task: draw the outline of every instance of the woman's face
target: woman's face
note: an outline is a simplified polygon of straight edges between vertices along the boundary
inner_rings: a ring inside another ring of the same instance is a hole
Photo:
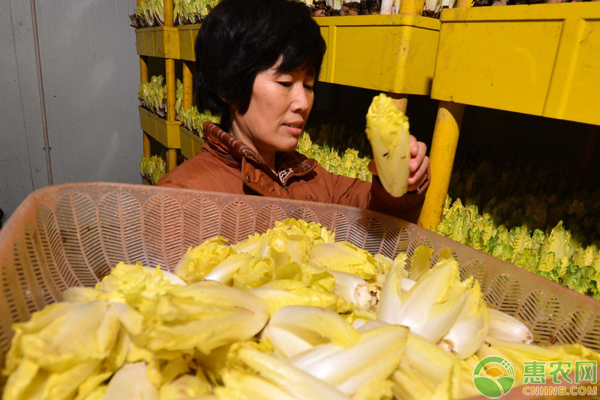
[[[249,107],[245,114],[241,115],[233,110],[232,115],[232,126],[233,132],[237,138],[264,156],[279,151],[291,151],[295,149],[313,105],[314,99],[313,87],[316,77],[304,70],[295,70],[289,73],[277,73],[278,62],[271,68],[258,73],[255,79]]]

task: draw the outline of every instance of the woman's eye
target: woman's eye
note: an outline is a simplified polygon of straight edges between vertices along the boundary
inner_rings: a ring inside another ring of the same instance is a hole
[[[312,85],[305,85],[305,87],[304,85],[305,89],[312,92],[314,88]]]
[[[280,85],[287,88],[292,87],[292,83],[290,82],[278,82]]]

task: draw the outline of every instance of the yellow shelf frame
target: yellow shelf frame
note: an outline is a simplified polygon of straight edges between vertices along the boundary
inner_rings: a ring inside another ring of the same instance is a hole
[[[320,79],[325,82],[401,94],[429,95],[433,78],[440,25],[439,20],[415,15],[369,15],[365,16],[319,17],[314,19],[319,25],[327,46],[327,51],[323,62]]]
[[[194,62],[196,61],[195,54],[195,43],[201,24],[195,24],[191,25],[184,25],[178,27],[179,31],[179,39],[180,55],[181,59]]]
[[[499,7],[468,8],[464,6],[442,12],[439,44],[431,97],[440,101],[430,156],[431,162],[432,180],[419,222],[425,228],[435,227],[440,221],[453,166],[465,104],[599,125],[600,121],[596,97],[600,89],[600,2],[584,3],[545,4]]]
[[[598,110],[597,95],[600,91],[600,2],[583,3],[543,4],[503,7],[491,7],[445,10],[441,16],[442,25],[432,95],[435,99],[591,124],[600,126],[600,114]]]
[[[319,25],[328,48],[323,61],[320,80],[325,82],[402,94],[430,95],[433,77],[440,25],[439,20],[415,15],[375,15],[369,16],[335,17],[322,17],[314,18]],[[179,26],[179,51],[181,60],[195,61],[194,46],[201,24]],[[406,2],[408,7],[416,2]]]
[[[167,170],[170,171],[177,167],[177,151],[180,147],[180,138],[178,128],[180,124],[176,119],[175,105],[176,101],[176,87],[175,60],[180,58],[179,47],[179,29],[174,27],[174,5],[173,0],[164,0],[164,16],[165,26],[157,27],[136,29],[136,36],[137,50],[140,57],[140,71],[141,83],[149,82],[147,57],[156,57],[165,59],[167,95],[167,121],[140,107],[140,118],[144,139],[143,151],[145,157],[151,157],[151,146],[149,137],[153,137],[167,148]],[[142,0],[137,0],[138,6]]]
[[[184,126],[180,126],[180,133],[181,153],[186,159],[190,159],[196,155],[200,151],[201,147],[204,142],[203,139],[198,136]]]
[[[172,149],[177,150],[181,148],[181,145],[179,128],[181,124],[179,121],[169,121],[140,106],[139,107],[140,123],[144,132],[156,140],[162,145],[166,147],[170,150]]]
[[[161,58],[180,59],[179,36],[179,29],[175,27],[159,26],[160,27],[140,28],[136,29],[136,42],[138,55]]]

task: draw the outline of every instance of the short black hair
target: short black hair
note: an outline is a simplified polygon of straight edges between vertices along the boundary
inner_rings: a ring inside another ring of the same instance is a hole
[[[278,68],[278,72],[287,73],[300,68],[304,69],[318,77],[326,47],[318,25],[311,17],[310,10],[305,4],[291,0],[223,0],[212,10],[202,24],[195,45],[196,62],[194,84],[197,108],[201,111],[207,110],[216,115],[221,115],[221,126],[227,130],[230,126],[229,106],[235,106],[242,115],[248,110],[255,78],[257,73],[274,65],[281,55],[283,59]]]

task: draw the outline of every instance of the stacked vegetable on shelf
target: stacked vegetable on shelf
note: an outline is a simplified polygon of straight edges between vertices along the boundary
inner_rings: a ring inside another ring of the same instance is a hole
[[[149,183],[155,186],[160,179],[165,175],[166,171],[166,163],[160,156],[155,155],[149,158],[143,156],[140,165],[140,172],[143,178]]]
[[[183,110],[178,114],[178,118],[186,128],[198,136],[202,138],[203,137],[202,128],[203,123],[207,121],[215,123],[220,123],[220,117],[212,115],[209,110],[201,114],[195,106],[190,107],[190,108]]]
[[[495,6],[518,5],[528,5],[535,4],[554,3],[558,4],[559,3],[566,3],[574,0],[473,0],[473,6]]]
[[[152,76],[149,82],[145,82],[140,85],[138,92],[138,98],[142,107],[166,119],[167,114],[167,91],[163,76],[159,75],[160,76]]]
[[[459,197],[453,203],[449,197],[444,208],[442,221],[434,230],[440,234],[528,270],[579,292],[600,300],[599,284],[600,280],[600,191],[574,190],[574,181],[565,176],[549,174],[545,168],[534,174],[529,168],[519,169],[495,165],[486,160],[475,170],[458,170],[453,174],[450,193]],[[479,213],[479,205],[484,210]]]
[[[338,16],[365,15],[375,15],[380,14],[382,7],[382,0],[376,0],[346,1],[342,0],[305,0],[303,1],[311,10],[313,17]],[[394,12],[388,12],[388,14],[392,14]]]
[[[218,4],[218,0],[174,0],[174,25],[181,25],[197,24],[201,23],[211,10]],[[131,25],[135,28],[144,28],[164,25],[164,0],[142,0],[138,5],[133,15],[130,15]]]
[[[218,4],[219,0],[174,0],[174,5],[175,23],[178,25],[185,25],[202,23],[204,19],[213,8]]]
[[[364,128],[359,122],[346,119],[337,121],[331,118],[315,117],[311,116],[310,123],[299,140],[296,150],[307,157],[315,159],[322,166],[330,172],[367,181],[372,181],[372,174],[368,168],[371,157],[371,151],[369,143],[363,132]]]
[[[314,17],[368,15],[389,15],[400,14],[400,0],[363,0],[357,1],[335,0],[297,0],[306,4]],[[174,0],[174,25],[181,25],[200,24],[217,4],[219,0]],[[143,0],[137,7],[133,15],[130,15],[131,25],[135,28],[144,28],[164,25],[164,0]],[[494,6],[549,3],[564,3],[572,0],[473,0],[472,6]],[[442,9],[454,8],[457,0],[425,0],[423,15],[432,18],[439,18]]]
[[[211,112],[207,110],[202,113],[200,113],[195,105],[185,109],[183,107],[183,84],[178,79],[177,84],[176,107],[177,115],[177,119],[181,121],[182,125],[195,134],[203,139],[202,126],[204,122],[208,121],[219,124],[221,120],[219,116],[214,116]]]
[[[357,1],[335,0],[297,0],[306,4],[314,17],[366,15],[391,15],[400,13],[400,0],[363,0]],[[181,25],[200,24],[214,7],[218,4],[218,0],[174,0],[174,25]],[[164,25],[164,0],[143,0],[137,7],[134,14],[130,16],[132,26],[137,29]],[[424,16],[438,18],[442,8],[453,8],[456,0],[426,0],[423,12]]]
[[[309,132],[304,131],[298,142],[297,151],[306,156],[315,160],[328,171],[336,174],[359,179],[370,182],[372,179],[372,173],[368,170],[368,165],[371,160],[367,157],[359,157],[359,151],[352,149],[346,149],[341,155],[337,150],[326,145],[320,146],[312,142]]]
[[[143,0],[138,3],[133,15],[129,15],[133,28],[143,28],[157,26],[164,26],[164,0]]]
[[[524,379],[523,361],[561,360],[565,361],[600,360],[600,353],[579,345],[538,346],[532,343],[534,336],[524,323],[509,315],[486,307],[479,284],[471,277],[461,282],[458,263],[445,251],[430,270],[430,247],[418,247],[411,258],[401,251],[394,260],[380,254],[373,255],[347,242],[335,242],[335,234],[317,223],[290,219],[276,223],[272,229],[232,245],[218,236],[188,250],[172,273],[120,262],[95,288],[71,287],[64,292],[62,301],[34,313],[30,321],[13,325],[15,333],[6,359],[4,399],[49,398],[56,400],[136,400],[140,399],[181,400],[197,396],[201,399],[346,399],[400,399],[467,398],[478,394],[473,382],[473,366],[490,354],[501,354],[514,366],[517,385]]]
[[[138,93],[138,98],[142,106],[163,118],[167,118],[167,106],[166,102],[167,92],[163,76],[152,76],[150,81],[140,85]],[[181,81],[177,80],[176,102],[175,106],[176,110],[176,119],[181,121],[185,127],[202,138],[202,125],[205,121],[220,122],[220,117],[214,116],[208,111],[201,114],[195,106],[185,109],[183,107],[183,85]]]

